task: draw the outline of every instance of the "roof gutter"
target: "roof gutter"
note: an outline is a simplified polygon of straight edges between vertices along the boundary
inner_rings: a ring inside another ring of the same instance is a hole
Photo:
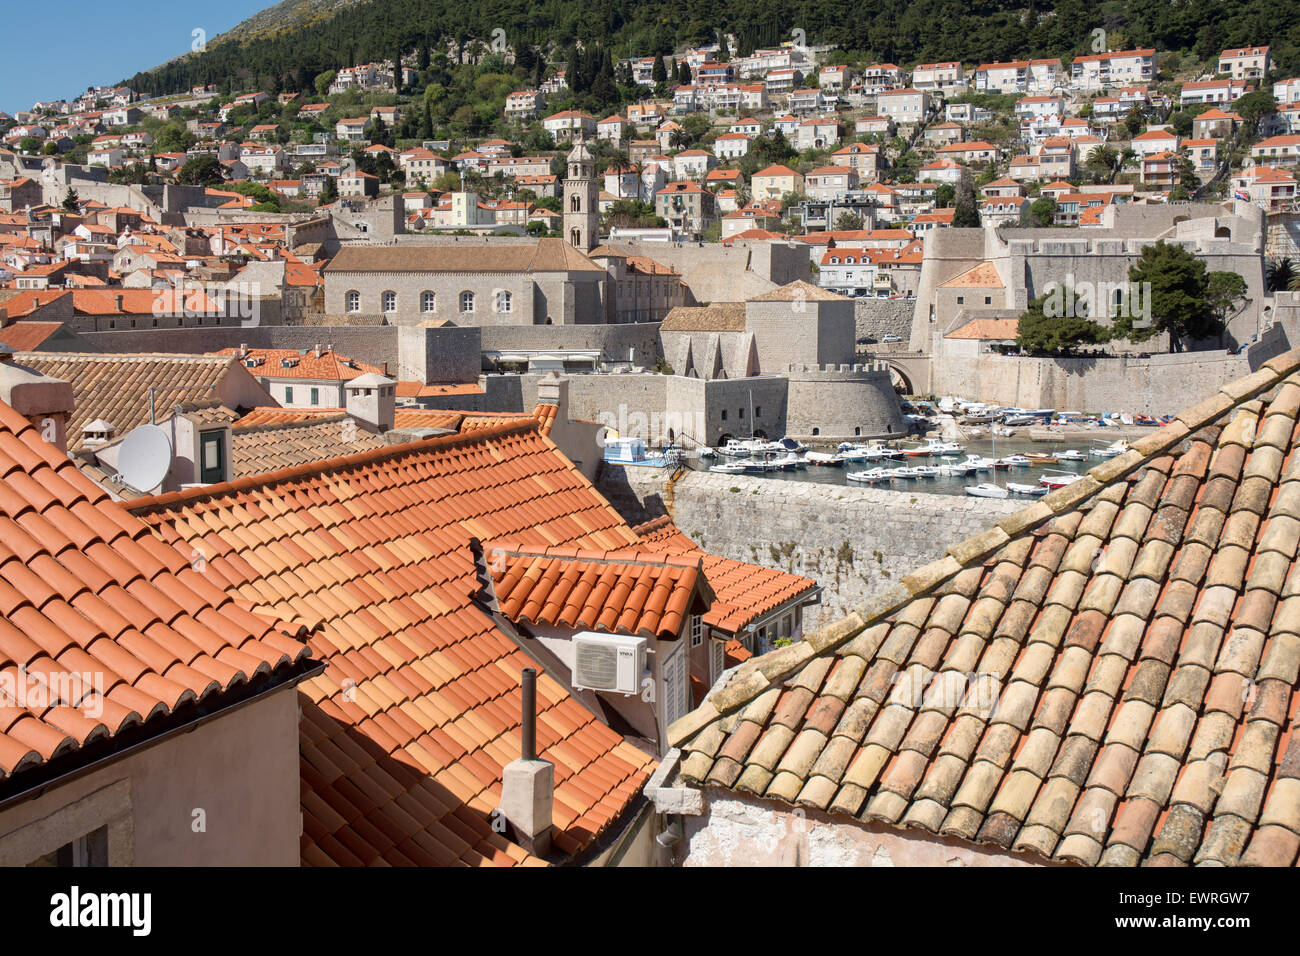
[[[117,761],[149,749],[181,734],[191,733],[214,719],[225,716],[320,674],[326,667],[325,663],[308,659],[296,665],[298,672],[278,681],[269,674],[260,679],[261,687],[251,695],[232,696],[229,689],[212,696],[219,699],[187,705],[184,714],[173,713],[156,721],[147,721],[109,738],[54,759],[24,774],[45,777],[42,781],[0,798],[0,812],[42,796],[51,791]],[[151,725],[170,724],[165,730],[151,733]],[[98,754],[83,764],[87,751],[93,751]],[[12,778],[0,784],[0,795],[4,792]]]

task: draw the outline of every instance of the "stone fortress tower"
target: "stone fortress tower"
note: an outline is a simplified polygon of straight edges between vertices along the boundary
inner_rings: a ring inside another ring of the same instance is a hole
[[[585,143],[579,138],[567,158],[567,167],[563,185],[563,238],[583,253],[589,252],[597,245],[599,234],[599,187],[596,179],[595,162]]]

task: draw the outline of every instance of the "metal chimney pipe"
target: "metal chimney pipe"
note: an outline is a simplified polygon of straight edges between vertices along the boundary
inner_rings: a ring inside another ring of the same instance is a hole
[[[535,668],[525,668],[522,673],[521,758],[526,761],[536,760],[536,682],[537,672]]]

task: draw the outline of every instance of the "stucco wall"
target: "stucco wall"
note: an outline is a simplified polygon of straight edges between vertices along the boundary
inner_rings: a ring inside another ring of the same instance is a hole
[[[21,865],[103,825],[110,827],[110,862],[114,865],[155,866],[299,866],[301,822],[298,741],[298,692],[285,688],[265,698],[105,766],[0,814],[0,866]],[[205,832],[196,832],[197,810],[201,810]]]
[[[705,789],[705,815],[684,817],[684,866],[880,867],[903,866],[953,867],[1027,866],[1042,865],[1036,858],[995,851],[916,830],[904,830],[821,813],[718,788]]]

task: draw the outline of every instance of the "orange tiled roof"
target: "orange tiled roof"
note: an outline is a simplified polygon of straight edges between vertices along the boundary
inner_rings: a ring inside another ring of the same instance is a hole
[[[1295,466],[1300,390],[1300,351],[1290,351],[1223,388],[1084,476],[961,543],[818,634],[817,644],[782,648],[744,665],[696,711],[671,726],[668,738],[685,752],[681,777],[825,810],[835,818],[901,827],[1083,865],[1295,865],[1300,847],[1300,692],[1300,593],[1295,572],[1300,511],[1300,473]]]
[[[418,442],[135,502],[133,508],[161,538],[186,554],[199,547],[208,555],[208,580],[266,612],[311,627],[308,644],[328,669],[302,686],[303,863],[310,864],[517,864],[531,861],[524,851],[493,830],[490,818],[500,799],[502,768],[519,754],[520,673],[534,662],[476,600],[486,573],[475,539],[511,539],[526,545],[572,544],[585,549],[616,550],[637,544],[637,538],[607,502],[529,421]],[[570,855],[588,845],[614,821],[643,786],[654,761],[595,717],[545,672],[538,677],[538,750],[555,765],[554,844]]]
[[[263,359],[262,364],[250,369],[250,373],[260,377],[332,381],[349,381],[367,373],[383,374],[383,369],[379,366],[356,360],[322,348],[319,358],[313,350],[287,349],[273,349],[251,348],[247,352],[247,358]],[[216,355],[242,358],[243,354],[238,346],[217,351]],[[286,360],[294,363],[290,368],[283,367],[281,363]]]
[[[717,598],[703,618],[705,625],[733,634],[741,634],[748,625],[816,588],[814,580],[797,575],[709,554],[701,549],[674,525],[668,515],[633,527],[639,537],[641,550],[681,555],[699,555],[702,560],[705,577]]]
[[[140,725],[146,727],[223,692],[236,692],[263,674],[283,680],[298,673],[309,652],[303,643],[279,631],[276,619],[251,614],[192,567],[190,558],[165,545],[80,472],[72,459],[41,438],[38,429],[6,404],[0,403],[0,667],[12,691],[42,677],[51,681],[84,675],[84,687],[75,682],[67,689],[78,697],[52,706],[10,692],[0,710],[0,778],[7,778]]]
[[[511,541],[497,541],[485,546],[501,612],[513,622],[677,640],[689,615],[705,611],[713,596],[702,574],[700,555],[678,555],[629,549],[607,552],[592,552],[571,547],[523,546]]]

